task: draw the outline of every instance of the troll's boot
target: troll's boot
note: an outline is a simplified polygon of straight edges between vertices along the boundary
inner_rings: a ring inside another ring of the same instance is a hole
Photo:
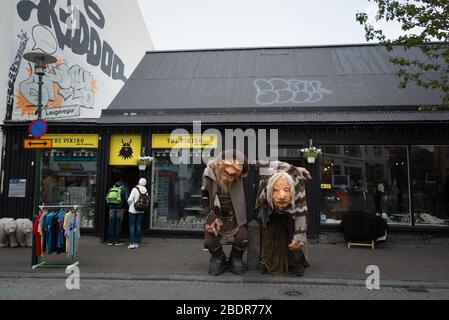
[[[238,275],[242,275],[246,270],[247,269],[245,264],[242,259],[242,258],[244,251],[239,250],[234,247],[232,247],[232,248],[229,259],[229,268],[231,272]]]
[[[226,267],[226,256],[223,251],[221,247],[218,250],[214,251],[209,250],[210,254],[211,252],[211,257],[209,265],[209,274],[216,276],[217,276],[221,274],[225,271]]]

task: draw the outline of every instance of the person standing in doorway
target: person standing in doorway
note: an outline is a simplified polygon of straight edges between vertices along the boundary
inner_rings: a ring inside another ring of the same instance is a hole
[[[129,189],[124,183],[121,179],[115,183],[109,190],[106,197],[106,202],[108,203],[109,211],[108,241],[109,239],[108,245],[114,245],[119,246],[124,244],[120,239],[121,235],[123,218],[124,218],[125,210],[127,207],[127,200],[129,196]]]
[[[141,226],[144,212],[149,206],[149,199],[148,192],[145,186],[147,182],[145,178],[141,178],[138,184],[132,190],[130,195],[128,199],[129,211],[130,242],[128,249],[135,249],[139,247],[141,240]]]

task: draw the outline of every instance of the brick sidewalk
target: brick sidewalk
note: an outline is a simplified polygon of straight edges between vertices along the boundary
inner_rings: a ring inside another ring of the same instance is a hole
[[[416,245],[412,246],[400,245],[391,246],[387,244],[378,246],[373,252],[367,248],[356,248],[348,249],[342,242],[334,245],[328,244],[310,244],[308,251],[309,260],[311,267],[306,270],[304,279],[333,279],[337,280],[354,279],[366,279],[365,269],[369,265],[377,265],[380,269],[381,279],[393,281],[397,280],[408,281],[449,282],[449,245]],[[110,246],[100,242],[99,238],[87,237],[81,237],[78,259],[82,273],[99,274],[143,275],[147,274],[164,276],[177,275],[189,275],[202,276],[207,275],[209,256],[208,252],[202,251],[202,239],[158,238],[145,238],[140,249],[130,250],[125,246],[118,247]],[[30,266],[31,252],[30,248],[1,248],[0,253],[0,275],[4,277],[9,274],[31,273],[40,274],[60,272],[53,269],[40,269],[32,271]],[[64,256],[50,256],[49,260],[59,260]]]

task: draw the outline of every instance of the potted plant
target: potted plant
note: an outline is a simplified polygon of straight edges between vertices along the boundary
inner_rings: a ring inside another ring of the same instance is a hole
[[[308,148],[304,148],[299,150],[302,152],[303,152],[305,158],[307,159],[308,163],[315,163],[315,159],[321,154],[322,154],[322,150],[313,146],[312,145],[312,139],[309,140],[310,143]]]
[[[149,156],[139,156],[137,157],[137,161],[139,169],[140,170],[145,170],[147,166],[151,164],[153,160],[153,157]]]

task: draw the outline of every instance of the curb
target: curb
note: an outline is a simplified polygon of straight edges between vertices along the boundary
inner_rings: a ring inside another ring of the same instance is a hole
[[[239,276],[228,274],[224,274],[218,277],[206,275],[182,274],[160,274],[150,273],[135,274],[113,273],[84,273],[80,276],[84,279],[95,280],[115,280],[138,281],[172,281],[205,282],[229,284],[283,284],[306,285],[328,285],[365,287],[365,283],[366,279],[348,279],[326,278],[300,278],[263,275],[256,273],[248,272],[243,276]],[[406,280],[380,280],[380,287],[400,288],[443,289],[449,289],[449,282],[437,282]],[[33,273],[25,272],[23,273],[0,273],[0,279],[66,279],[69,274],[63,273]]]

